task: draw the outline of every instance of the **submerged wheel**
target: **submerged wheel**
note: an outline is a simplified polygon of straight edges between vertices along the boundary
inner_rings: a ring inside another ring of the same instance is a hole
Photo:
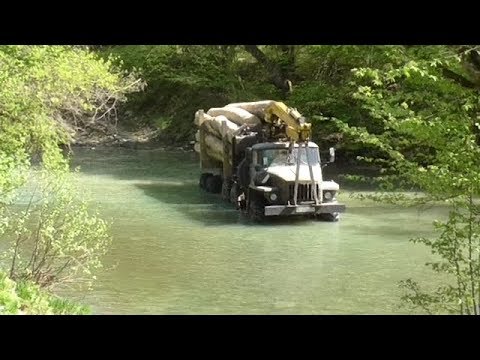
[[[253,199],[249,204],[248,211],[248,215],[251,220],[257,222],[262,222],[265,218],[265,213],[264,215],[265,208],[264,203],[260,201],[257,199]]]
[[[220,193],[222,188],[222,181],[220,176],[216,175],[215,176],[211,176],[206,179],[206,188],[207,192],[214,193]]]
[[[248,188],[250,181],[250,172],[248,164],[246,160],[247,159],[243,159],[238,166],[237,172],[238,180],[239,184],[244,188]]]
[[[231,180],[224,180],[222,184],[221,195],[222,193],[222,200],[229,202],[230,200]]]
[[[200,177],[199,184],[200,188],[205,190],[206,188],[206,181],[209,176],[211,176],[211,174],[207,173],[202,173]]]
[[[340,216],[341,215],[337,212],[333,213],[329,213],[321,214],[319,216],[319,220],[321,220],[331,222],[335,222],[339,221]]]
[[[231,188],[229,194],[229,199],[231,203],[237,205],[239,193],[238,195],[238,185],[235,181],[231,186]]]

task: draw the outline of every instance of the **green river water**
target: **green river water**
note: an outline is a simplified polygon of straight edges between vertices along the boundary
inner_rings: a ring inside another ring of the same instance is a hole
[[[260,225],[251,224],[229,205],[221,202],[220,196],[202,193],[198,186],[199,169],[196,153],[117,149],[95,150],[86,148],[75,150],[74,165],[81,165],[80,181],[100,208],[102,216],[112,221],[113,245],[104,263],[114,268],[99,274],[93,290],[87,294],[71,293],[67,295],[92,307],[94,313],[107,314],[379,314],[412,313],[409,309],[401,308],[398,281],[411,277],[429,285],[435,285],[435,277],[423,264],[432,258],[427,249],[409,242],[410,237],[432,234],[432,220],[445,215],[445,208],[423,211],[393,207],[352,199],[348,189],[343,189],[339,199],[347,205],[347,211],[338,223],[318,222],[314,220],[294,219],[277,220]]]

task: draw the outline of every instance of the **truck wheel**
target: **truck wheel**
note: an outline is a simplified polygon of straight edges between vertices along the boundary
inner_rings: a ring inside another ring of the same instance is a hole
[[[340,216],[341,215],[337,212],[335,213],[330,213],[320,214],[319,217],[320,220],[331,222],[336,222],[339,220]]]
[[[249,218],[253,221],[257,222],[261,222],[264,220],[265,216],[264,212],[265,210],[264,203],[259,201],[260,200],[253,200],[249,202],[248,214]]]
[[[243,159],[238,166],[237,172],[238,180],[239,184],[244,188],[248,188],[248,186],[250,182],[250,172],[248,164],[246,160],[247,159]]]
[[[230,201],[230,197],[231,181],[229,180],[224,180],[222,184],[221,195],[222,193],[222,200],[228,202]]]
[[[200,177],[199,184],[200,188],[206,190],[206,181],[209,176],[211,176],[211,174],[207,173],[202,173]]]
[[[231,187],[229,195],[229,199],[231,203],[236,205],[237,204],[238,196],[239,196],[238,191],[238,184],[235,182],[234,182]]]
[[[221,191],[222,185],[222,181],[220,176],[216,175],[217,176],[211,176],[207,178],[206,183],[206,190],[211,193],[220,193]]]

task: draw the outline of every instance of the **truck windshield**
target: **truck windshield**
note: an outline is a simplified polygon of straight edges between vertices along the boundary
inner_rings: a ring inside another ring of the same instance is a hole
[[[307,154],[305,150],[307,150],[311,165],[318,165],[320,162],[318,148],[301,148],[299,151],[299,148],[295,148],[290,156],[288,149],[270,149],[262,150],[258,152],[259,156],[258,159],[259,164],[265,167],[276,166],[293,165],[297,163],[298,156],[300,156],[300,164],[307,164]]]

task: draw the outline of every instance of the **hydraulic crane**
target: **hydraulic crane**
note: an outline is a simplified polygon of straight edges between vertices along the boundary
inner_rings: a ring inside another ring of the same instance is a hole
[[[306,122],[306,118],[301,115],[297,109],[291,108],[286,105],[282,102],[274,102],[265,109],[265,122],[271,125],[271,134],[274,138],[283,133],[290,142],[289,153],[292,154],[294,148],[294,144],[299,143],[298,154],[296,161],[296,166],[294,192],[294,204],[297,206],[299,177],[301,158],[300,154],[302,147],[305,149],[307,164],[309,170],[310,178],[313,189],[313,195],[316,206],[320,203],[319,195],[317,192],[316,182],[311,163],[308,149],[308,143],[311,138],[311,124]]]

